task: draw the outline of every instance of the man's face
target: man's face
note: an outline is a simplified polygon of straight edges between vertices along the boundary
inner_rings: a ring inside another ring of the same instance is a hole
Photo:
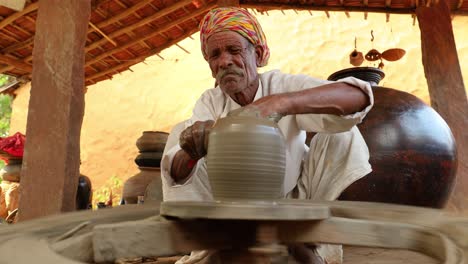
[[[220,87],[226,94],[231,95],[238,93],[247,88],[258,76],[256,62],[259,56],[254,47],[246,39],[236,32],[228,31],[224,32],[219,32],[214,34],[207,39],[206,52],[212,75],[216,80]]]

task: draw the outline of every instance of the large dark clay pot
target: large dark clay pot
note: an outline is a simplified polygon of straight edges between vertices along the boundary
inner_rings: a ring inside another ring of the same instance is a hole
[[[343,70],[333,74],[327,79],[336,80],[349,76],[353,76],[371,83],[375,100],[374,106],[362,123],[358,126],[369,148],[370,154],[370,161],[373,171],[365,177],[350,186],[340,195],[339,200],[368,201],[392,203],[442,208],[448,200],[454,183],[457,165],[456,148],[453,136],[448,126],[438,113],[419,99],[411,94],[393,89],[376,86],[384,76],[383,72],[379,69],[367,67],[358,67]]]

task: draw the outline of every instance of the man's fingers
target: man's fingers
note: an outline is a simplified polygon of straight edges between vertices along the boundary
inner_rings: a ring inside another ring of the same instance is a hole
[[[195,149],[195,145],[194,140],[192,136],[192,132],[193,126],[189,127],[182,132],[179,139],[179,143],[182,149],[183,149],[193,158],[197,158],[197,155]]]
[[[205,155],[204,151],[203,140],[204,135],[203,126],[200,126],[198,123],[192,130],[192,137],[194,141],[194,150],[199,158],[203,157]]]
[[[180,136],[179,141],[181,148],[185,150],[193,159],[199,159],[205,156],[207,152],[207,138],[212,127],[215,122],[211,120],[206,121],[198,121],[194,123],[194,124],[183,131]]]

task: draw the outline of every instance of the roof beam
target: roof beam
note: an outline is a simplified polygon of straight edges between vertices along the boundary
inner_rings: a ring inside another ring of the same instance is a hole
[[[38,2],[36,2],[29,5],[21,11],[14,13],[11,15],[0,21],[0,29],[4,28],[5,27],[12,22],[26,14],[36,10],[38,9]]]
[[[238,7],[239,5],[239,0],[218,0],[217,2],[218,6],[223,7],[230,6],[234,6]]]
[[[116,66],[100,72],[86,77],[87,82],[100,77],[108,74],[113,73],[123,68],[127,68],[133,65],[143,61],[148,57],[154,55],[158,53],[164,49],[168,48],[173,45],[190,36],[196,32],[198,31],[198,29],[194,29],[190,31],[181,36],[180,37],[170,41],[159,47],[148,52],[147,54],[141,55],[135,58],[128,62]]]
[[[129,26],[123,28],[119,30],[113,32],[108,35],[111,38],[113,38],[121,35],[131,31],[139,27],[149,23],[166,15],[192,2],[192,0],[183,0],[179,1],[175,4],[171,6],[165,8],[159,11],[151,16],[145,18]],[[86,47],[85,48],[86,52],[87,51],[91,50],[106,42],[108,40],[104,38],[92,43]]]
[[[125,11],[118,14],[108,19],[96,24],[97,27],[102,28],[108,25],[119,21],[119,20],[124,18],[130,15],[134,12],[140,9],[148,4],[154,0],[143,0],[132,6],[126,9],[125,10]]]
[[[0,54],[0,62],[14,67],[23,71],[30,72],[32,72],[32,66],[22,61],[3,55]]]
[[[286,4],[266,3],[261,2],[257,4],[251,3],[241,3],[240,6],[244,8],[258,9],[267,10],[284,10],[291,9],[302,10],[323,11],[327,11],[331,12],[334,11],[357,12],[369,12],[380,13],[403,14],[410,14],[414,13],[414,8],[407,8],[389,9],[385,7],[378,8],[376,7],[365,7],[339,6],[324,6],[302,5],[290,5]],[[460,12],[461,16],[464,14]]]
[[[143,0],[134,5],[122,12],[108,19],[94,25],[98,28],[102,28],[113,23],[117,22],[122,19],[130,15],[134,12],[140,9],[146,5],[152,2],[154,0]],[[24,47],[28,45],[34,41],[34,36],[24,41],[5,48],[5,49],[1,50],[1,53],[10,53],[16,50]],[[181,2],[185,5],[189,4],[192,0],[186,0],[178,2],[179,6]],[[88,33],[92,32],[96,29],[93,28],[89,28]],[[31,58],[31,56],[26,59],[28,62]],[[37,1],[36,3],[36,10],[37,8]]]
[[[2,68],[0,68],[0,74],[4,73],[5,72],[13,70],[15,67],[11,66],[6,66]]]
[[[215,4],[211,4],[205,8],[192,13],[187,16],[183,16],[176,20],[166,24],[160,28],[154,31],[149,34],[135,39],[130,42],[107,51],[86,62],[84,66],[88,66],[99,61],[100,60],[117,52],[121,51],[130,47],[142,41],[146,40],[155,36],[171,28],[175,25],[184,22],[202,14],[206,12],[207,10],[212,8],[216,6]]]

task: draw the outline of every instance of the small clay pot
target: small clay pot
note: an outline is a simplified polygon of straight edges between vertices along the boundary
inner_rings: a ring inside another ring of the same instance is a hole
[[[363,56],[362,52],[357,52],[359,51],[355,50],[349,55],[350,59],[350,63],[354,66],[359,66],[363,63],[364,59],[364,54]]]
[[[76,209],[78,210],[82,210],[91,209],[92,207],[92,198],[93,194],[92,189],[92,185],[91,181],[87,176],[81,175],[79,177],[77,192],[76,199]]]
[[[22,164],[8,164],[0,170],[0,174],[3,180],[13,182],[20,182],[20,176]]]
[[[155,131],[144,131],[141,137],[137,139],[136,144],[136,145],[140,152],[163,152],[169,134],[165,132]]]

